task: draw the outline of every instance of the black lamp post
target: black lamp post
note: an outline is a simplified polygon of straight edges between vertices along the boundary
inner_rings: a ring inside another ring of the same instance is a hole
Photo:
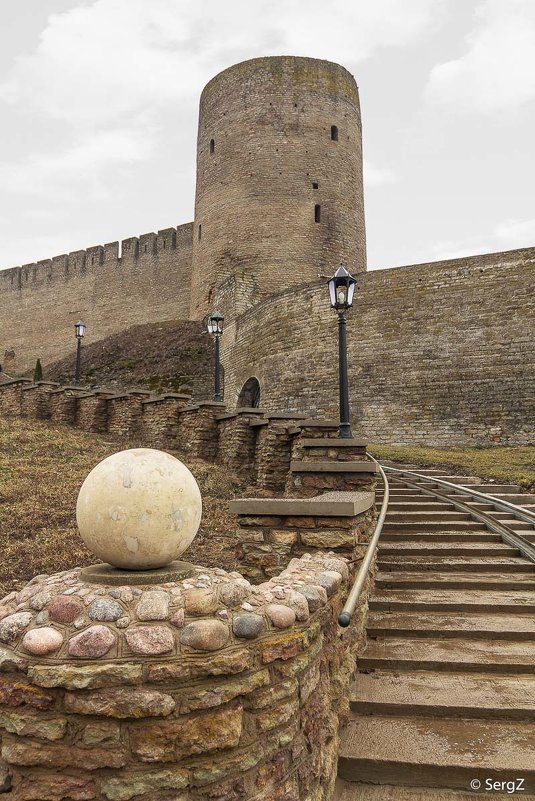
[[[79,320],[75,325],[75,332],[77,340],[76,362],[75,369],[75,374],[74,383],[79,386],[80,383],[80,376],[81,354],[81,345],[82,339],[85,334],[86,327],[83,321]]]
[[[220,312],[214,311],[208,320],[208,332],[215,336],[215,384],[214,401],[223,401],[223,396],[221,390],[220,359],[220,339],[223,329],[224,316]]]
[[[346,330],[346,312],[352,307],[356,282],[346,269],[345,265],[342,261],[338,268],[328,283],[331,306],[338,313],[339,347],[339,395],[340,421],[338,434],[339,438],[353,438],[350,425],[349,404]]]

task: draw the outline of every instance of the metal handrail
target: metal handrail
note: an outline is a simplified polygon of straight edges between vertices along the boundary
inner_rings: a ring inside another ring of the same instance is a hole
[[[491,531],[499,535],[503,541],[515,548],[526,558],[535,563],[535,545],[524,538],[520,532],[516,532],[506,525],[500,520],[493,518],[487,513],[475,509],[459,499],[455,499],[448,495],[441,492],[437,489],[432,489],[432,484],[424,485],[405,478],[398,479],[404,484],[418,490],[424,494],[439,499],[448,503],[458,510],[469,514],[472,518],[481,522]],[[395,468],[384,468],[395,470]]]
[[[516,517],[524,521],[535,525],[535,514],[527,510],[522,507],[475,490],[471,490],[469,485],[461,485],[452,483],[428,474],[420,474],[414,471],[384,466],[385,470],[417,477],[426,481],[431,484],[436,484],[448,487],[453,489],[460,494],[469,495],[473,497],[480,498],[505,511],[510,511],[514,513]]]
[[[387,511],[389,496],[389,485],[388,480],[380,464],[374,457],[367,453],[367,456],[374,461],[378,468],[382,478],[384,486],[384,495],[378,520],[373,534],[371,538],[363,560],[361,564],[345,604],[341,612],[338,617],[338,624],[343,627],[349,626],[359,598],[368,574],[378,543]]]

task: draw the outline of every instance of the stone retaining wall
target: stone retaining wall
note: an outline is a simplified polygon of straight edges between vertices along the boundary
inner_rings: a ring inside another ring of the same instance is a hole
[[[292,560],[283,574],[255,588],[239,574],[195,566],[192,578],[150,586],[107,586],[85,582],[79,569],[33,579],[22,591],[0,599],[0,785],[14,801],[281,801],[320,801],[332,798],[336,773],[339,721],[348,712],[347,688],[355,667],[355,651],[364,634],[364,600],[351,629],[340,631],[335,621],[347,594],[349,571],[345,560],[320,552]]]

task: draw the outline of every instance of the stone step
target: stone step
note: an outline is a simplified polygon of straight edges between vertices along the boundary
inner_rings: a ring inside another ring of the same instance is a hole
[[[535,642],[524,640],[508,640],[453,638],[410,638],[389,636],[382,639],[370,640],[357,661],[359,670],[376,669],[399,670],[425,670],[448,671],[454,670],[513,673],[532,673],[535,662]]]
[[[409,521],[405,522],[401,519],[395,519],[388,514],[382,529],[388,531],[392,530],[421,532],[428,531],[461,531],[476,530],[485,531],[486,529],[484,524],[478,521],[474,521],[470,520],[467,514],[467,519],[455,520],[430,519],[428,515],[423,515],[421,520]]]
[[[418,671],[403,673],[387,671],[376,671],[368,674],[358,674],[350,690],[350,706],[352,711],[358,714],[436,716],[505,719],[535,719],[535,676],[527,674],[503,675],[490,676],[485,673],[453,673]]]
[[[386,784],[375,785],[358,782],[347,782],[339,778],[336,783],[335,793],[333,801],[482,801],[481,793],[450,789],[415,786],[397,786]],[[492,791],[491,801],[510,801],[511,795],[507,791],[501,792]],[[535,801],[535,795],[522,792],[523,801]],[[417,775],[413,780],[417,780]]]
[[[390,501],[388,506],[389,512],[425,512],[429,511],[438,512],[444,512],[455,511],[453,504],[442,501],[435,501],[424,499],[420,500],[413,500],[409,501],[403,500],[398,500]]]
[[[442,557],[436,555],[431,558],[427,556],[402,556],[393,555],[384,557],[380,555],[377,563],[379,570],[391,571],[395,570],[430,571],[436,570],[445,571],[490,571],[499,570],[503,572],[535,572],[535,564],[522,557],[466,556],[457,558],[446,556]]]
[[[390,524],[399,522],[404,523],[412,522],[423,523],[439,523],[445,521],[471,521],[471,514],[454,510],[428,510],[424,508],[414,511],[399,510],[389,507],[386,520]]]
[[[467,611],[496,612],[509,612],[513,614],[523,614],[535,612],[535,592],[523,590],[517,592],[509,591],[467,590],[463,591],[455,590],[421,589],[398,589],[374,595],[369,602],[369,608],[373,610],[412,611],[457,611],[463,613]]]
[[[388,588],[434,588],[455,589],[495,589],[506,590],[535,589],[535,575],[528,573],[514,573],[484,572],[480,573],[472,572],[409,572],[392,572],[380,571],[376,578],[375,585],[379,589]]]
[[[514,518],[508,517],[500,520],[500,522],[515,531],[520,532],[535,533],[533,524],[529,522],[524,521]]]
[[[535,779],[535,764],[533,758],[535,734],[532,721],[500,721],[500,726],[491,720],[428,718],[401,716],[374,716],[353,714],[341,737],[338,775],[347,781],[358,780],[367,782],[412,785],[417,781],[418,785],[467,789],[472,781],[479,780],[484,788],[486,780],[513,780],[524,779],[527,793],[532,790]]]
[[[497,499],[503,500],[516,505],[524,506],[524,504],[529,506],[534,504],[534,494],[520,493],[509,493],[502,495],[490,492],[485,493],[493,496],[494,494]],[[444,494],[453,499],[459,499],[463,500],[463,496],[454,493],[450,494],[449,492]],[[473,502],[484,502],[480,499],[477,499]]]
[[[487,531],[483,530],[481,531],[472,531],[466,532],[462,531],[458,531],[442,533],[424,532],[418,534],[418,542],[425,542],[502,542],[500,535]],[[389,542],[414,541],[414,532],[392,532],[387,530],[381,533],[381,542]]]
[[[514,556],[519,554],[515,548],[503,543],[479,543],[461,542],[457,543],[421,542],[415,538],[413,541],[390,543],[378,546],[381,559],[386,555],[396,554],[419,555],[423,554],[430,557],[436,555],[467,555],[478,556],[493,555]]]
[[[535,618],[530,614],[518,614],[513,615],[472,612],[400,612],[371,612],[367,620],[367,635],[374,638],[387,636],[404,637],[427,637],[482,638],[524,640],[535,640]]]

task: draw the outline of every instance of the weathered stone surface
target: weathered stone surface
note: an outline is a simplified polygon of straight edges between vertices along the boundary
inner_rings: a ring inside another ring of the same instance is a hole
[[[185,609],[187,614],[202,615],[210,614],[216,611],[218,607],[217,597],[213,591],[208,589],[193,589],[186,592],[184,596],[184,601]]]
[[[287,660],[297,655],[303,649],[303,634],[289,633],[286,635],[271,639],[264,643],[261,654],[262,662],[269,663],[278,659]]]
[[[70,624],[80,615],[83,610],[83,604],[79,599],[72,596],[62,595],[57,595],[52,601],[48,607],[49,616],[52,621],[64,624]]]
[[[182,628],[185,623],[185,613],[184,609],[179,609],[172,615],[170,619],[170,623],[177,628]]]
[[[184,789],[188,784],[188,771],[180,768],[170,768],[163,770],[157,770],[142,774],[136,773],[126,774],[118,778],[105,779],[102,783],[102,792],[109,801],[129,801],[133,798],[154,791]]]
[[[96,721],[86,725],[83,731],[82,738],[83,743],[90,746],[104,744],[112,745],[118,743],[120,739],[120,724],[115,721]]]
[[[327,602],[327,594],[324,587],[307,585],[300,588],[300,593],[306,597],[310,612],[313,612],[317,610]]]
[[[163,620],[167,619],[169,612],[169,607],[170,597],[168,592],[156,591],[147,591],[143,593],[136,607],[136,612],[137,618],[141,621]]]
[[[244,614],[234,617],[232,625],[233,632],[236,637],[247,639],[253,639],[259,636],[262,632],[264,628],[264,620],[260,615],[252,614]]]
[[[176,760],[186,756],[235,747],[239,742],[241,736],[243,711],[241,705],[208,713],[157,723],[148,723],[131,726],[130,739],[132,751],[144,762],[152,762]]]
[[[261,709],[274,706],[279,701],[297,695],[299,685],[297,679],[292,678],[285,681],[278,682],[272,686],[264,688],[256,692],[245,700],[244,704],[246,708],[257,709]]]
[[[299,716],[299,704],[297,699],[291,699],[257,714],[256,719],[259,732],[264,732],[282,725]]]
[[[283,629],[291,627],[296,622],[296,614],[294,610],[286,606],[279,604],[269,604],[265,611],[273,625],[278,628]]]
[[[10,735],[4,735],[2,742],[2,758],[9,764],[23,766],[48,766],[56,768],[69,767],[74,764],[82,765],[87,770],[94,770],[100,768],[122,768],[126,763],[126,753],[120,748],[85,748],[57,743],[49,744],[37,743]]]
[[[34,713],[36,712],[0,709],[0,727],[2,727],[7,731],[21,736],[38,737],[53,741],[62,739],[66,732],[67,724],[66,718],[56,716],[52,718],[47,718],[40,714]]]
[[[29,612],[14,612],[16,613],[6,616],[0,623],[0,641],[7,643],[14,642],[23,631],[29,626],[33,619],[33,615]]]
[[[264,669],[237,680],[229,681],[213,686],[205,686],[189,688],[187,692],[183,694],[180,705],[180,713],[185,714],[197,710],[219,706],[230,701],[239,696],[246,695],[269,684],[270,679],[268,670]]]
[[[319,548],[327,550],[334,548],[352,549],[356,543],[355,534],[347,530],[337,530],[325,528],[319,531],[300,531],[300,538],[301,542],[304,546]]]
[[[245,597],[247,596],[249,591],[246,587],[237,584],[233,582],[221,586],[219,590],[219,599],[222,604],[230,608],[240,605]]]
[[[245,648],[211,655],[210,658],[199,662],[190,660],[186,663],[174,662],[159,662],[146,666],[147,681],[165,681],[184,680],[190,678],[236,674],[252,667],[253,659],[253,654]]]
[[[16,797],[17,801],[65,801],[93,801],[97,796],[97,789],[95,783],[92,779],[65,775],[47,776],[42,775],[38,777],[25,778],[17,785]]]
[[[50,627],[43,627],[30,630],[24,636],[22,642],[23,648],[28,652],[34,655],[42,656],[53,653],[59,649],[63,642],[63,635],[58,631]]]
[[[325,571],[315,578],[317,585],[323,587],[326,591],[328,597],[331,597],[339,587],[342,581],[342,577],[341,574],[335,571]]]
[[[301,622],[305,622],[309,619],[310,613],[308,603],[306,597],[300,592],[295,591],[288,594],[285,599],[285,603],[295,611],[297,621]]]
[[[174,639],[171,630],[163,626],[145,626],[127,629],[125,635],[129,648],[135,653],[143,655],[156,655],[172,651],[174,647]]]
[[[194,649],[202,651],[213,651],[218,650],[226,645],[230,635],[228,626],[219,621],[213,620],[202,620],[187,625],[182,631],[180,636],[180,640],[182,644]]]
[[[269,535],[269,542],[284,544],[289,545],[293,545],[297,540],[297,532],[287,529],[273,529]],[[288,521],[285,522],[289,525]]]
[[[35,594],[30,601],[30,607],[34,610],[39,611],[43,610],[45,606],[47,606],[54,596],[54,591],[50,588],[39,591]]]
[[[142,665],[130,663],[120,664],[72,665],[34,665],[29,668],[28,673],[29,677],[33,682],[41,687],[51,688],[56,687],[63,687],[67,689],[89,689],[101,687],[127,684],[132,685],[139,684],[142,679]]]
[[[28,663],[27,658],[24,658],[14,652],[9,648],[0,646],[0,673],[6,673],[16,671],[25,671]]]
[[[2,620],[9,615],[10,615],[14,612],[14,608],[11,606],[4,605],[0,605],[0,621]]]
[[[53,696],[19,677],[15,678],[4,676],[0,676],[0,704],[4,704],[11,707],[16,707],[24,705],[43,710],[48,709],[53,703]]]
[[[117,620],[124,615],[123,607],[116,601],[112,599],[102,599],[98,598],[91,603],[88,610],[88,614],[91,619],[102,622],[112,622]]]
[[[98,625],[94,625],[74,636],[69,640],[68,651],[71,656],[83,658],[96,658],[106,655],[115,644],[116,638],[110,629],[104,626]]]
[[[171,696],[157,691],[139,688],[117,688],[92,691],[85,693],[66,693],[64,699],[64,707],[67,712],[79,714],[111,717],[116,718],[133,718],[167,716],[175,709],[175,701]]]

